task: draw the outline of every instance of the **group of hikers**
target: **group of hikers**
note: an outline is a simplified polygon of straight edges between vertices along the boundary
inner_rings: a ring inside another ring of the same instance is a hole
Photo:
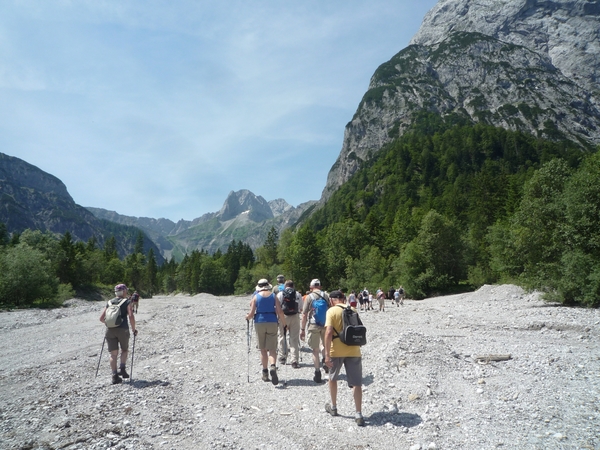
[[[300,340],[305,341],[312,351],[312,360],[314,368],[313,381],[318,384],[323,382],[321,368],[328,376],[329,393],[331,401],[325,405],[325,410],[333,416],[337,416],[337,390],[341,369],[344,367],[348,384],[352,389],[355,406],[355,421],[359,427],[365,424],[362,414],[362,367],[360,345],[348,345],[342,341],[343,317],[347,300],[345,294],[338,289],[328,293],[323,290],[319,279],[313,279],[310,283],[310,290],[303,296],[294,289],[294,282],[279,274],[275,288],[265,279],[259,279],[250,303],[250,310],[246,316],[247,321],[253,320],[262,367],[262,380],[277,385],[279,381],[277,370],[277,362],[286,364],[289,353],[292,369],[299,369]],[[356,313],[357,297],[353,292],[349,298],[349,306]],[[289,352],[288,351],[287,336],[289,336]]]
[[[404,304],[405,292],[402,286],[396,289],[392,286],[387,293],[380,288],[378,288],[375,295],[369,292],[366,287],[357,294],[353,289],[349,296],[350,305],[355,307],[358,302],[361,311],[373,310],[374,297],[377,301],[379,306],[379,311],[385,312],[385,300],[388,299],[392,301],[392,304],[396,304],[398,307]]]
[[[353,290],[347,299],[341,289],[328,293],[323,290],[319,279],[313,279],[310,283],[310,290],[303,296],[296,290],[292,281],[279,274],[275,288],[265,279],[259,279],[250,302],[250,310],[247,314],[248,336],[250,343],[250,321],[253,321],[262,367],[262,380],[277,385],[279,381],[277,363],[286,364],[289,356],[292,368],[299,369],[300,341],[305,341],[311,350],[314,369],[313,381],[318,384],[323,383],[322,370],[328,375],[328,384],[331,401],[324,406],[327,413],[337,417],[337,390],[342,366],[345,370],[348,385],[352,388],[355,407],[355,422],[359,427],[365,424],[362,414],[362,364],[360,347],[365,341],[349,342],[346,332],[348,317],[353,314],[358,318],[357,307],[362,311],[372,309],[373,296],[366,288],[357,294]],[[139,296],[136,291],[130,298],[126,284],[117,284],[115,288],[115,298],[108,301],[100,316],[100,321],[106,325],[104,342],[108,347],[113,384],[121,383],[123,378],[129,378],[126,368],[130,336],[129,323],[135,340],[138,332],[134,314],[138,310]],[[392,288],[386,293],[378,289],[375,296],[379,303],[379,311],[385,311],[385,298],[389,298],[399,306],[404,301],[404,291],[401,287],[397,289]],[[120,362],[117,368],[119,346],[121,350]]]

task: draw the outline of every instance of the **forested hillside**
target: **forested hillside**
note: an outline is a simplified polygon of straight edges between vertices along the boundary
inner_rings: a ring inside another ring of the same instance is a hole
[[[248,244],[233,240],[225,253],[193,250],[179,264],[172,259],[159,267],[153,250],[144,249],[144,236],[139,232],[134,252],[121,259],[113,236],[101,250],[93,238],[86,244],[73,242],[69,233],[59,238],[52,234],[28,230],[20,235],[0,232],[0,304],[18,306],[50,304],[77,292],[110,291],[113,284],[124,282],[147,297],[158,292],[206,292],[218,295],[252,292],[257,278],[274,279],[279,272],[296,281],[298,290],[306,289],[311,278],[319,277],[328,289],[385,289],[403,285],[409,297],[416,298],[475,288],[485,283],[512,282],[547,292],[549,297],[569,304],[600,305],[600,154],[587,152],[573,142],[550,142],[527,134],[469,122],[451,115],[446,119],[430,114],[418,117],[413,128],[369,159],[320,209],[309,211],[295,230],[287,229],[281,235],[272,227],[263,245],[254,252]]]
[[[527,286],[546,290],[566,302],[597,304],[594,278],[600,262],[595,242],[600,237],[592,224],[600,223],[594,215],[600,206],[600,186],[598,157],[584,152],[578,145],[568,142],[553,142],[535,138],[530,135],[484,125],[473,125],[452,117],[444,121],[433,115],[419,117],[414,128],[384,148],[333,195],[323,208],[310,217],[295,236],[313,232],[329,284],[355,290],[365,283],[373,287],[403,284],[410,296],[417,298],[497,281],[514,281]]]

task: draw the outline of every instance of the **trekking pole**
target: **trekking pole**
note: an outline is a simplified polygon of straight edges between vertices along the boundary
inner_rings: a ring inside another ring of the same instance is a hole
[[[106,339],[105,337],[104,337],[101,351],[97,367],[96,376],[94,377],[97,377],[101,360],[102,355],[104,346]]]
[[[247,379],[248,383],[250,382],[249,378],[250,366],[250,321],[246,318],[247,324]]]
[[[133,370],[134,360],[135,348],[135,344],[137,333],[137,329],[135,333],[134,331],[134,336],[132,350],[131,366],[130,373],[130,385],[133,381]]]
[[[283,335],[284,339],[283,343],[285,360],[284,363],[284,377],[283,386],[286,386],[287,382],[287,356],[288,352],[287,339],[287,326],[284,326]]]

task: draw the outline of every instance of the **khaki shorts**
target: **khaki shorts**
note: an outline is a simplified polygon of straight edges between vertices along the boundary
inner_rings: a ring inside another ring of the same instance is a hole
[[[362,386],[362,361],[361,357],[341,357],[337,358],[331,358],[334,368],[330,369],[329,378],[330,381],[337,381],[343,365],[345,368],[346,376],[349,386]]]
[[[254,324],[257,337],[257,345],[260,350],[266,350],[273,354],[277,351],[278,324],[275,322],[259,323],[255,322]]]
[[[107,328],[105,336],[108,347],[108,352],[118,351],[120,343],[121,351],[128,351],[128,348],[130,336],[130,332],[128,327],[126,328],[117,327],[115,328]]]
[[[325,327],[320,327],[311,323],[308,328],[307,344],[313,351],[320,349],[321,342],[325,343]]]

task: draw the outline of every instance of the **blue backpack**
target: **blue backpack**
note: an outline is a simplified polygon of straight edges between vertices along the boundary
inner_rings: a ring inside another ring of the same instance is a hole
[[[316,325],[321,326],[321,327],[325,326],[326,319],[326,315],[329,305],[327,301],[319,294],[314,292],[320,297],[312,301],[313,316],[315,320]]]

